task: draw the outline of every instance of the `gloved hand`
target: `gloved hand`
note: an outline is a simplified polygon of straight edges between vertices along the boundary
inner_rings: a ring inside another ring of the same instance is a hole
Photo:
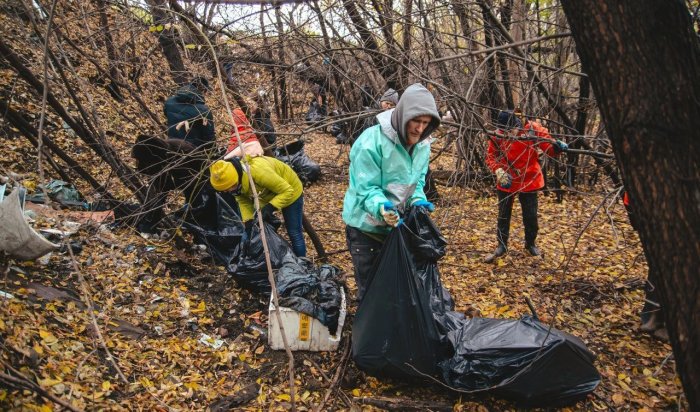
[[[501,168],[498,168],[495,172],[498,184],[503,188],[506,189],[510,188],[512,181],[512,177],[506,171]]]
[[[418,207],[422,207],[426,209],[427,211],[432,212],[436,209],[435,208],[434,204],[428,201],[420,199],[420,200],[415,201],[412,206]]]
[[[268,203],[261,209],[262,216],[264,221],[269,222],[273,219],[274,219],[274,213],[277,209],[272,205]]]
[[[568,150],[568,144],[560,140],[556,140],[554,144],[555,150],[555,151],[560,152],[564,152]]]
[[[397,212],[394,208],[394,205],[388,201],[380,206],[380,212],[383,218],[388,225],[395,227],[399,226],[402,222],[402,220]]]

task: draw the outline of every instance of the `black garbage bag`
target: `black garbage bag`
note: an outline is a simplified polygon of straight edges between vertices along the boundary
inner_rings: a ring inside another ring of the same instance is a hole
[[[347,125],[347,121],[338,121],[333,123],[330,127],[330,134],[336,138],[336,144],[343,144],[348,142],[347,132],[346,131]],[[333,111],[332,114],[335,117],[339,117],[343,113],[340,111]]]
[[[227,271],[241,287],[258,293],[269,294],[271,290],[261,234],[256,218],[254,223],[246,226],[247,239],[240,248],[240,253],[237,259],[226,267]],[[276,233],[275,229],[267,223],[263,223],[270,256],[270,260],[273,271],[280,269],[286,264],[293,263],[298,260],[288,243]]]
[[[481,390],[491,388],[499,395],[528,405],[547,406],[557,406],[575,401],[594,390],[601,378],[593,364],[594,356],[578,338],[540,323],[528,316],[518,320],[476,318],[465,321],[461,328],[448,333],[448,337],[454,347],[454,356],[441,362],[439,366],[446,383],[454,387],[467,390]]]
[[[353,320],[352,341],[353,359],[359,368],[372,375],[399,377],[415,377],[424,375],[431,375],[435,372],[440,350],[439,334],[435,323],[426,290],[422,287],[411,253],[408,248],[405,236],[409,229],[403,225],[390,232],[384,244],[378,262],[369,278],[367,290]]]
[[[264,138],[268,145],[272,145],[276,142],[277,138],[276,131],[271,119],[270,111],[266,109],[258,108],[253,114],[253,126],[255,130],[256,135]]]
[[[240,244],[245,232],[243,223],[241,220],[238,205],[232,195],[215,191],[210,185],[205,185],[195,202],[190,206],[176,212],[176,217],[182,219],[182,227],[192,233],[196,243],[207,245],[209,253],[217,264],[227,267],[237,260],[240,254]]]
[[[427,292],[432,315],[438,329],[441,341],[444,345],[443,353],[451,353],[447,338],[447,333],[460,327],[465,318],[464,313],[454,312],[455,304],[449,292],[442,284],[438,268],[437,261],[445,255],[447,242],[432,220],[428,211],[421,207],[413,207],[409,211],[404,223],[408,229],[404,235],[415,262],[416,274],[421,283],[423,289]]]
[[[288,262],[284,264],[277,274],[276,285],[281,306],[290,308],[318,319],[322,324],[328,327],[330,333],[334,336],[337,331],[342,300],[341,293],[342,286],[340,269],[334,266],[326,264],[316,268],[307,259],[298,259],[294,262]]]
[[[320,178],[321,172],[320,165],[307,156],[304,150],[304,141],[299,140],[276,149],[275,157],[284,162],[290,165],[302,181],[304,184],[316,182]]]
[[[326,118],[327,114],[327,106],[320,104],[316,100],[312,100],[310,104],[305,118],[306,124],[313,125],[322,121]]]

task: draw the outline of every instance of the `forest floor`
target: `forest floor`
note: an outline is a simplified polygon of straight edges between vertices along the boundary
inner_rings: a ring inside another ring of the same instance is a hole
[[[82,243],[82,251],[76,253],[77,269],[68,253],[57,252],[31,263],[1,259],[0,290],[13,295],[0,297],[0,343],[2,360],[49,394],[84,410],[198,410],[221,407],[243,410],[283,410],[290,407],[286,353],[268,349],[266,338],[268,301],[241,289],[202,252],[188,245],[179,249],[171,242],[144,238],[132,230],[85,223],[69,240]],[[670,346],[637,330],[647,269],[638,238],[629,224],[622,204],[598,193],[568,192],[560,204],[552,195],[540,194],[540,245],[545,258],[528,257],[521,248],[523,233],[519,207],[514,207],[510,252],[490,265],[481,261],[495,246],[496,199],[489,193],[439,185],[440,197],[433,218],[449,242],[447,255],[438,263],[443,282],[453,296],[458,311],[479,311],[483,317],[516,318],[530,312],[524,298],[530,296],[542,321],[581,338],[597,357],[595,363],[603,379],[592,395],[565,410],[676,410],[685,405]],[[462,395],[435,384],[373,378],[362,373],[344,356],[347,352],[356,303],[350,298],[349,317],[337,352],[296,352],[297,409],[306,411],[322,403],[322,410],[363,410],[375,408],[366,404],[386,398],[408,402],[422,401],[428,408],[474,411],[516,409],[518,405],[486,395]],[[329,262],[343,268],[350,297],[356,294],[341,216],[342,202],[347,183],[347,146],[337,146],[328,134],[315,133],[307,138],[306,152],[323,167],[322,179],[305,190],[305,210],[331,256]],[[38,396],[36,388],[20,390],[0,387],[0,410],[50,410],[56,405]],[[38,211],[35,226],[54,227],[62,220],[76,220],[62,211]],[[85,306],[85,295],[92,299],[99,335]],[[223,341],[221,348],[200,341],[203,333]],[[432,166],[438,169],[454,167],[446,154]],[[21,161],[22,150],[12,150],[4,165]],[[102,346],[103,341],[113,356],[113,362]],[[316,254],[307,238],[311,257]],[[336,383],[336,371],[343,372]]]

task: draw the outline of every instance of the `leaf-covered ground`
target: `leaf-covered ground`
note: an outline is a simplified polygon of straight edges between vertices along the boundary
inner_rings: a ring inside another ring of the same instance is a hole
[[[53,253],[49,259],[36,262],[4,261],[2,289],[15,297],[2,299],[0,323],[4,361],[53,394],[83,409],[201,409],[223,398],[253,391],[253,395],[235,409],[248,410],[286,408],[289,400],[285,352],[271,350],[266,346],[267,302],[240,289],[200,251],[142,237],[130,230],[85,225],[70,239],[84,243],[76,258],[95,307],[95,315],[108,347],[128,382],[120,380],[98,341],[81,297],[81,284],[66,253]],[[572,408],[593,410],[616,409],[653,410],[675,408],[681,392],[669,346],[636,330],[646,268],[638,240],[628,223],[622,205],[615,203],[601,205],[602,195],[569,194],[561,204],[542,194],[540,201],[540,245],[545,252],[545,259],[527,257],[518,246],[523,237],[518,208],[514,214],[510,254],[489,265],[480,261],[494,246],[495,198],[458,188],[439,187],[442,197],[434,216],[449,241],[449,252],[440,265],[443,280],[462,311],[477,309],[486,317],[513,318],[530,312],[523,298],[530,296],[543,320],[582,338],[597,357],[596,364],[604,378],[596,392]],[[340,214],[346,182],[346,148],[333,145],[331,137],[317,133],[308,140],[307,152],[322,164],[325,172],[322,180],[305,191],[306,210],[331,255],[331,262],[351,273]],[[362,397],[391,397],[451,404],[456,410],[511,409],[515,405],[493,398],[461,396],[433,384],[417,384],[364,376],[350,361],[337,389],[343,393],[331,395],[324,409],[356,409]],[[333,353],[296,353],[296,380],[300,410],[319,404],[341,361],[351,331],[347,324],[340,349]],[[32,410],[51,407],[32,392],[5,388],[0,391],[3,408]],[[203,333],[225,341],[217,350],[199,341]],[[37,215],[37,226],[55,225],[62,217]],[[355,291],[351,274],[346,281],[351,294]]]
[[[59,407],[36,393],[42,391],[84,410],[198,410],[227,406],[237,410],[276,410],[290,407],[285,354],[267,347],[267,301],[240,289],[205,253],[188,242],[178,245],[167,239],[144,238],[132,230],[87,223],[67,239],[83,247],[75,250],[76,267],[68,252],[58,252],[32,263],[0,258],[0,336],[0,370],[6,375],[22,374],[34,387],[0,386],[0,410],[51,410]],[[684,406],[670,346],[636,330],[647,269],[637,236],[631,228],[621,203],[603,195],[599,186],[568,193],[561,204],[545,193],[540,195],[540,246],[545,253],[544,259],[527,257],[521,247],[523,236],[519,207],[514,207],[510,254],[489,265],[481,259],[495,247],[496,199],[487,191],[474,191],[442,184],[434,218],[449,241],[448,254],[439,264],[443,281],[457,303],[457,310],[499,318],[516,318],[529,312],[524,297],[530,296],[541,319],[582,339],[597,356],[596,364],[603,377],[601,385],[585,400],[571,406],[571,410],[676,410]],[[362,399],[394,398],[475,411],[517,409],[515,404],[487,396],[465,396],[434,384],[372,378],[363,374],[345,357],[353,319],[349,317],[338,352],[295,354],[298,410],[308,410],[323,403],[323,410],[371,409]],[[322,165],[323,178],[305,191],[305,210],[331,255],[330,261],[345,270],[350,296],[356,292],[340,214],[347,181],[347,146],[337,146],[328,134],[314,133],[307,136],[307,153]],[[88,57],[104,64],[104,53],[96,49],[93,56],[78,56],[72,51],[79,80],[74,85],[94,101],[94,114],[118,152],[128,163],[130,145],[137,133],[157,130],[132,100],[116,105],[103,88],[92,89],[86,80],[98,75]],[[30,190],[37,183],[36,152],[16,130],[2,124],[0,171],[18,173]],[[103,163],[50,112],[45,132],[120,196],[128,195]],[[154,58],[145,60],[141,94],[154,113],[159,113],[163,98],[172,90],[165,62]],[[28,114],[30,123],[38,124],[40,100],[7,66],[0,66],[3,96],[11,96],[10,106]],[[38,73],[41,45],[21,22],[2,14],[3,32]],[[33,226],[62,229],[62,221],[77,221],[76,215],[38,209]],[[222,100],[214,95],[209,99],[220,136],[227,136]],[[303,116],[307,86],[291,81],[299,119]],[[56,25],[69,34],[83,30],[83,20],[57,18]],[[249,95],[270,80],[253,74],[252,68],[244,81]],[[145,26],[132,31],[144,51],[155,42]],[[450,172],[455,165],[447,153],[438,158],[433,167]],[[89,197],[94,193],[78,181],[81,191]],[[65,91],[53,88],[59,99],[67,97]],[[88,297],[94,306],[92,315],[86,308]],[[211,347],[216,338],[224,341],[219,348]],[[98,32],[100,26],[90,19],[91,29]],[[141,120],[137,128],[126,118]],[[351,299],[350,314],[357,308]]]

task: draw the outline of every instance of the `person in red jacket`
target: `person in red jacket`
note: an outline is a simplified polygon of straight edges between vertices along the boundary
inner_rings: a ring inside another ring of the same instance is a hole
[[[490,138],[486,160],[487,165],[495,174],[497,183],[498,207],[497,237],[498,245],[495,251],[484,259],[486,263],[490,263],[507,252],[512,207],[516,194],[521,205],[525,235],[525,248],[533,256],[539,256],[541,253],[535,242],[538,231],[537,210],[537,191],[544,187],[544,177],[538,160],[539,150],[552,156],[568,149],[566,143],[552,138],[547,129],[538,123],[527,121],[524,125],[515,113],[510,111],[503,111],[499,113],[497,124],[498,128]]]
[[[239,108],[235,108],[232,112],[233,116],[233,121],[240,137],[241,145],[239,145],[235,130],[231,130],[231,136],[225,157],[223,159],[227,160],[233,157],[242,157],[244,150],[246,155],[253,157],[264,156],[264,149],[260,142],[243,110]]]

